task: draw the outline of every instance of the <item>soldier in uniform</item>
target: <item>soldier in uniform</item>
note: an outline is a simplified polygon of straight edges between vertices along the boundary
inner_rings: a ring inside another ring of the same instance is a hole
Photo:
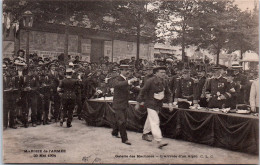
[[[48,117],[49,113],[50,95],[50,80],[48,76],[46,68],[44,65],[40,65],[37,69],[39,77],[39,83],[40,87],[39,88],[40,96],[38,102],[37,122],[37,125],[40,125],[43,120],[43,125],[48,124],[49,124]]]
[[[39,94],[42,99],[43,97],[43,95],[39,93],[39,80],[38,73],[35,66],[30,66],[29,68],[29,72],[27,76],[26,75],[25,83],[26,85],[25,90],[28,91],[28,99],[27,97],[28,105],[29,105],[27,109],[26,108],[26,113],[24,114],[25,120],[28,120],[29,107],[30,109],[31,107],[31,116],[32,126],[35,127],[36,127],[37,119],[37,109],[38,103],[37,105]],[[29,121],[25,121],[27,122]]]
[[[66,76],[61,82],[59,86],[58,91],[61,91],[62,93],[61,97],[62,101],[63,111],[63,116],[61,116],[60,125],[61,123],[61,127],[67,116],[67,126],[68,128],[72,126],[71,124],[73,117],[73,112],[76,102],[76,94],[75,94],[78,83],[77,80],[72,78],[72,72],[73,72],[71,68],[67,68],[66,71]]]
[[[184,69],[182,73],[183,75],[183,77],[182,78],[177,80],[175,97],[174,100],[174,105],[177,105],[178,103],[178,107],[181,108],[188,109],[191,104],[189,104],[190,101],[190,103],[192,102],[196,107],[198,103],[198,90],[197,92],[198,86],[198,80],[196,79],[192,79],[190,76],[190,72],[188,69]]]
[[[166,97],[168,101],[169,105],[169,110],[172,111],[173,109],[172,100],[172,96],[168,85],[166,81],[165,82],[166,68],[164,67],[156,67],[155,69],[154,67],[154,72],[155,76],[154,77],[147,80],[140,92],[137,99],[137,103],[135,108],[137,111],[140,107],[140,103],[144,102],[145,107],[147,107],[148,116],[147,117],[144,128],[143,133],[143,140],[151,141],[148,137],[148,133],[151,132],[155,140],[158,144],[158,148],[161,148],[169,144],[161,142],[162,140],[162,134],[160,128],[160,120],[158,114],[161,109],[162,109],[163,101],[164,97]]]
[[[14,63],[16,67],[17,71],[17,73],[15,77],[15,89],[18,89],[17,94],[17,106],[18,104],[21,108],[22,116],[22,121],[24,125],[25,128],[28,128],[28,102],[27,97],[28,99],[28,93],[25,89],[26,85],[25,83],[26,75],[24,74],[24,70],[26,66],[26,64],[24,62],[16,61]]]
[[[5,63],[3,63],[3,87],[4,91],[3,96],[3,104],[4,128],[7,128],[8,126],[8,121],[9,123],[9,127],[15,129],[17,128],[15,121],[16,117],[16,95],[15,97],[17,90],[15,89],[14,78],[9,67],[8,69]],[[8,113],[10,117],[9,119],[8,117]]]
[[[234,83],[239,87],[236,92],[237,94],[236,100],[237,104],[242,104],[249,103],[249,98],[246,98],[246,92],[249,91],[250,91],[250,85],[248,85],[249,83],[249,81],[248,81],[246,76],[241,73],[241,70],[242,66],[240,66],[234,65],[236,66],[232,66],[233,71]]]
[[[223,70],[221,67],[217,67],[213,68],[215,71],[215,76],[211,79],[207,85],[206,90],[207,93],[208,91],[208,94],[206,94],[206,98],[209,100],[208,105],[209,108],[224,108],[225,106],[226,100],[230,98],[231,97],[230,90],[230,85],[224,77],[222,76]]]
[[[59,86],[59,78],[58,74],[56,70],[56,65],[55,63],[51,63],[49,66],[50,70],[48,76],[48,77],[50,80],[50,88],[51,100],[53,103],[54,115],[53,113],[54,117],[56,123],[58,120],[59,115],[60,111],[60,97],[57,91],[57,87]]]

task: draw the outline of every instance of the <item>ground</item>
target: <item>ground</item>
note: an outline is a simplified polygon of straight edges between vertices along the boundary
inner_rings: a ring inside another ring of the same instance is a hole
[[[258,155],[252,155],[204,145],[178,140],[165,138],[164,141],[170,144],[162,149],[156,148],[156,143],[143,141],[141,138],[142,134],[134,132],[128,131],[128,137],[132,144],[131,146],[121,143],[120,139],[112,137],[110,128],[86,126],[85,121],[74,118],[71,128],[66,128],[66,126],[60,127],[58,122],[50,125],[42,125],[35,127],[12,129],[9,128],[3,131],[3,159],[4,163],[154,163],[161,163],[184,164],[182,163],[193,164],[197,163],[204,164],[218,164],[222,163],[229,164],[258,164]]]

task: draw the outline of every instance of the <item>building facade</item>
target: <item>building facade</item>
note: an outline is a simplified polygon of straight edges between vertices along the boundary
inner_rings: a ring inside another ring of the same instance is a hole
[[[132,57],[136,57],[137,51],[136,36],[131,35],[92,29],[86,28],[68,26],[68,56],[69,54],[73,60],[75,56],[79,56],[82,61],[94,62],[98,62],[101,57],[108,56],[111,62],[117,62],[123,59],[129,59]],[[65,52],[65,25],[50,24],[46,24],[36,23],[29,31],[29,53],[37,53],[40,57],[53,59],[57,58],[60,54]],[[26,50],[27,37],[26,30],[21,28],[18,32],[12,29],[9,30],[8,35],[5,31],[3,39],[3,57],[7,57],[12,58],[17,50],[21,49]],[[139,55],[140,59],[153,60],[154,49],[154,45],[149,37],[141,37],[140,48],[140,53]]]

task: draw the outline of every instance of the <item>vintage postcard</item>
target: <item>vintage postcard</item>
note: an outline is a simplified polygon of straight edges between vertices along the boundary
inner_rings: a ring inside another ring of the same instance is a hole
[[[3,105],[2,114],[3,164],[29,164],[33,163],[66,164],[259,164],[259,76],[258,72],[259,62],[259,1],[253,0],[109,0],[2,0],[2,87]]]

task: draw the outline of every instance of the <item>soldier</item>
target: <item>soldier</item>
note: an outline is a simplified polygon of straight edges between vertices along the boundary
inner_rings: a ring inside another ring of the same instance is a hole
[[[73,117],[73,111],[75,106],[76,100],[76,94],[75,94],[78,83],[77,80],[72,78],[72,72],[73,72],[71,68],[67,68],[66,71],[66,76],[64,80],[60,83],[58,90],[62,92],[61,99],[62,99],[63,113],[64,116],[61,116],[60,125],[62,126],[65,119],[67,116],[67,126],[68,128],[72,126],[71,124]]]
[[[250,91],[250,85],[248,85],[249,83],[249,81],[248,81],[246,76],[241,73],[241,70],[242,66],[236,65],[234,66],[232,66],[234,79],[234,83],[236,83],[239,88],[238,88],[236,92],[237,94],[236,100],[237,104],[245,104],[246,102],[249,103],[248,100],[250,98],[246,98],[246,92],[249,91]]]
[[[183,75],[183,77],[182,78],[177,80],[175,96],[174,101],[174,105],[177,105],[178,103],[178,107],[181,108],[188,109],[192,102],[195,105],[193,106],[198,106],[198,90],[197,92],[198,86],[198,80],[196,79],[192,79],[190,76],[190,71],[186,69],[184,69],[182,73]]]
[[[26,64],[22,62],[18,61],[15,61],[14,63],[16,67],[17,73],[15,76],[15,88],[18,89],[17,94],[17,102],[20,107],[21,107],[22,117],[22,121],[24,125],[25,128],[28,128],[28,103],[27,96],[28,93],[25,88],[26,84],[25,83],[26,75],[24,73],[24,69],[26,68]]]
[[[27,76],[26,75],[25,84],[26,82],[25,90],[28,91],[28,99],[27,97],[28,105],[29,105],[27,109],[25,119],[28,120],[28,113],[30,107],[31,109],[31,116],[32,126],[35,127],[36,127],[37,119],[37,105],[39,94],[42,99],[43,97],[43,95],[39,93],[39,80],[38,73],[36,69],[36,67],[32,66],[29,67],[29,72]]]
[[[221,67],[217,67],[213,68],[215,72],[215,76],[211,79],[209,81],[206,88],[206,92],[208,92],[208,94],[206,94],[206,98],[209,100],[208,105],[209,108],[223,108],[225,107],[226,99],[230,98],[231,96],[229,89],[230,91],[230,85],[224,77],[222,76],[223,70]]]
[[[43,97],[39,97],[38,106],[37,121],[37,125],[40,125],[41,123],[41,121],[43,121],[43,125],[48,124],[49,124],[48,117],[49,112],[50,98],[50,80],[48,76],[47,71],[44,65],[40,65],[37,69],[39,77],[39,82],[40,88],[39,86],[39,91],[41,95],[39,96],[43,95]]]
[[[83,85],[82,80],[83,76],[83,72],[81,68],[78,68],[74,74],[73,73],[72,78],[77,80],[78,82],[78,83],[75,90],[76,90],[76,97],[77,113],[78,119],[81,120],[82,104],[82,97]]]
[[[3,63],[3,87],[4,91],[3,96],[3,104],[4,126],[6,129],[8,126],[8,121],[9,123],[9,127],[15,129],[17,128],[15,121],[16,117],[16,99],[17,97],[15,96],[17,91],[15,88],[14,83],[14,78],[9,67],[8,69],[5,63]],[[8,117],[8,113],[10,117],[9,119]]]
[[[57,91],[57,87],[59,86],[59,79],[58,74],[56,70],[56,66],[57,67],[55,63],[51,63],[49,66],[50,70],[48,76],[48,77],[50,80],[50,90],[51,100],[53,103],[53,107],[54,111],[53,113],[55,121],[56,123],[58,120],[58,119],[60,111],[60,97]]]

